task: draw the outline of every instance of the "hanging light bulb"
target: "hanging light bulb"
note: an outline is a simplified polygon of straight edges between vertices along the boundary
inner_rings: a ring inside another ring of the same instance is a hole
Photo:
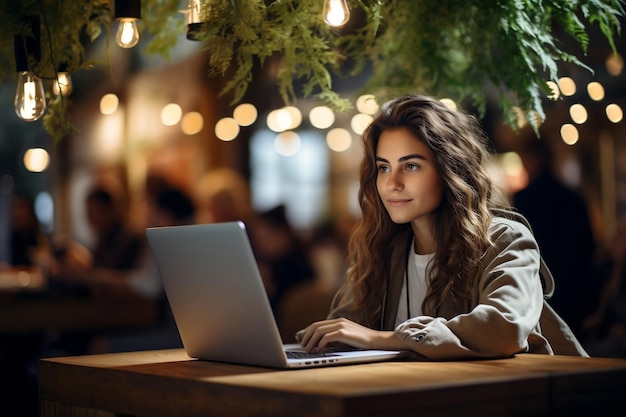
[[[119,46],[125,48],[130,48],[134,46],[138,43],[139,39],[139,33],[137,28],[135,19],[129,19],[121,18],[119,23],[118,30],[116,36],[116,41]]]
[[[38,17],[31,17],[29,20],[33,36],[31,37],[23,37],[19,35],[14,35],[14,48],[16,67],[18,78],[14,106],[17,116],[26,121],[36,121],[43,115],[46,109],[46,102],[44,89],[42,80],[33,73],[28,64],[28,55],[30,54],[36,62],[40,59],[40,51],[39,38],[40,30]]]
[[[46,107],[46,103],[44,90],[42,80],[29,71],[21,71],[18,75],[18,81],[14,104],[16,113],[23,121],[36,121],[44,114]]]
[[[350,17],[350,12],[346,0],[324,0],[323,14],[324,20],[328,25],[332,27],[339,28],[345,25],[348,21]]]
[[[139,40],[139,33],[136,22],[140,17],[140,0],[115,0],[115,19],[119,21],[116,37],[116,43],[121,47],[126,48],[130,48],[136,45]]]
[[[62,64],[58,70],[56,79],[53,82],[53,93],[58,96],[60,95],[67,96],[71,93],[72,89],[72,81],[70,75],[67,71],[67,65]]]

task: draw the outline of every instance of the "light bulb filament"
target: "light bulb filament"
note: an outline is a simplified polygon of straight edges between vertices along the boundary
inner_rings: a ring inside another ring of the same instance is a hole
[[[21,113],[23,118],[32,118],[35,116],[36,112],[35,81],[28,81],[24,83],[23,88],[24,103],[21,109]]]

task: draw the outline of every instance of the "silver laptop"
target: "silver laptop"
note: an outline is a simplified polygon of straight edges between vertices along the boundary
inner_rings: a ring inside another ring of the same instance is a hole
[[[153,228],[147,228],[146,235],[160,274],[186,353],[191,357],[205,360],[280,368],[299,368],[390,360],[405,355],[403,351],[361,350],[308,354],[296,344],[283,345],[249,240],[245,225],[241,222]]]

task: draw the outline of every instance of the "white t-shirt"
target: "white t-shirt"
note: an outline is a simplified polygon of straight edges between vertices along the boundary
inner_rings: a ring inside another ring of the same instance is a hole
[[[408,259],[407,266],[405,270],[405,278],[401,292],[395,322],[396,326],[410,318],[416,317],[422,315],[422,303],[425,297],[428,287],[427,280],[427,265],[434,256],[434,253],[430,254],[420,255],[411,250]],[[409,289],[409,295],[407,303],[407,282]]]

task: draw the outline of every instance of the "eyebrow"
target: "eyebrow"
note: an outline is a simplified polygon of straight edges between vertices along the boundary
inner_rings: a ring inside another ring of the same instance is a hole
[[[408,154],[410,155],[403,156],[398,159],[398,162],[402,162],[413,159],[417,159],[426,160],[426,159],[423,155],[417,154]],[[377,161],[384,162],[388,163],[389,161],[384,158],[376,156],[375,159]]]

